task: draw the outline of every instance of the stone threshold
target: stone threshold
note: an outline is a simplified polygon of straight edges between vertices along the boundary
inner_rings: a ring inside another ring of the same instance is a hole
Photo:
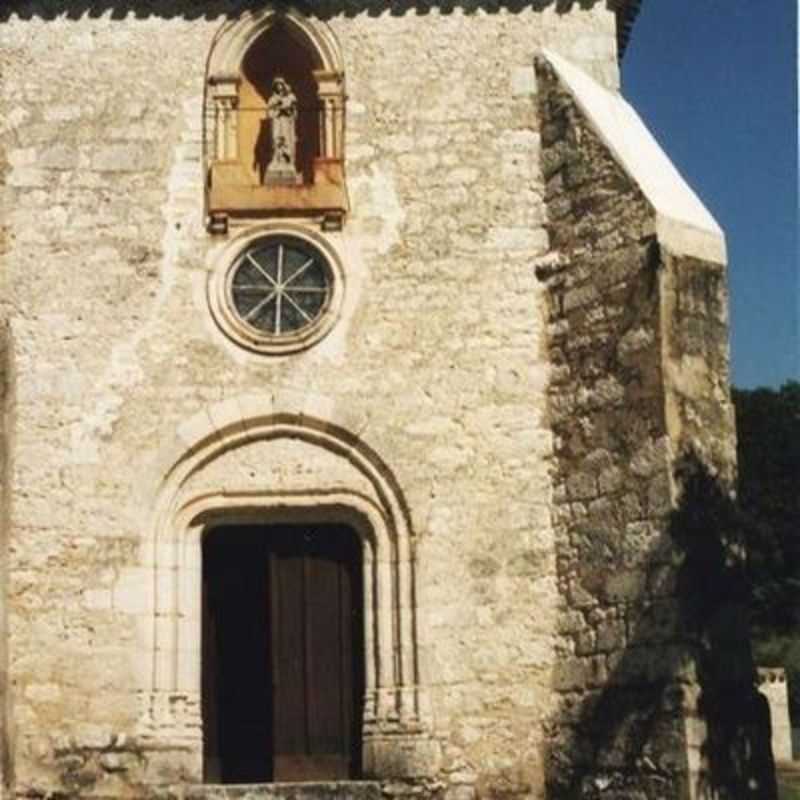
[[[205,785],[184,786],[172,790],[169,796],[179,800],[379,800],[382,796],[380,784],[372,781],[341,781],[337,782],[302,782],[292,783]]]

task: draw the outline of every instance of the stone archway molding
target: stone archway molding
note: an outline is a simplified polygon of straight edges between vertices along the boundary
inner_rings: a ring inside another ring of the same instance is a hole
[[[328,72],[343,73],[343,62],[341,50],[331,28],[321,20],[312,21],[298,10],[290,8],[266,8],[261,10],[245,12],[235,19],[225,23],[217,32],[209,55],[207,73],[210,81],[231,79],[239,75],[245,55],[256,39],[279,20],[285,24],[289,30],[304,39],[317,55],[320,61],[319,69]]]
[[[139,502],[153,509],[142,561],[152,569],[153,614],[149,645],[153,662],[140,733],[155,744],[172,745],[177,741],[195,753],[198,773],[202,764],[201,673],[201,542],[203,532],[212,520],[259,519],[277,523],[315,514],[324,519],[348,522],[362,539],[364,566],[366,690],[363,733],[365,773],[374,775],[425,772],[432,743],[419,680],[415,613],[413,531],[401,489],[388,466],[363,439],[368,420],[326,396],[288,389],[272,393],[240,395],[208,406],[178,426],[172,440],[159,452],[152,482],[139,488]],[[353,470],[371,487],[369,493],[324,484],[312,490],[289,492],[246,486],[234,471],[223,484],[199,489],[195,479],[226,455],[248,446],[290,441],[317,448]]]

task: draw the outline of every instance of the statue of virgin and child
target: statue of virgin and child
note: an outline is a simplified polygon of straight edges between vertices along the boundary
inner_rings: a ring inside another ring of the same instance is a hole
[[[282,76],[276,76],[272,81],[270,95],[266,105],[266,118],[269,122],[270,132],[270,140],[272,156],[264,171],[263,180],[264,184],[286,183],[295,184],[300,182],[301,178],[296,163],[298,102],[295,95],[287,81]]]

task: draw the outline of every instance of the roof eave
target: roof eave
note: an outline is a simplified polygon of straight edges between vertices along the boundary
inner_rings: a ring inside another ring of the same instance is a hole
[[[623,58],[627,46],[629,42],[633,26],[640,9],[642,0],[619,0],[616,11],[617,17],[617,36],[619,60]]]

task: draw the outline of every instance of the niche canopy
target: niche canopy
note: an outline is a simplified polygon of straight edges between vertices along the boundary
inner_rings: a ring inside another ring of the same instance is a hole
[[[328,28],[289,12],[264,11],[246,14],[222,29],[211,53],[206,86],[206,135],[207,203],[212,229],[220,227],[229,216],[258,217],[286,214],[319,218],[326,227],[339,227],[348,209],[343,166],[344,91],[339,51]]]

